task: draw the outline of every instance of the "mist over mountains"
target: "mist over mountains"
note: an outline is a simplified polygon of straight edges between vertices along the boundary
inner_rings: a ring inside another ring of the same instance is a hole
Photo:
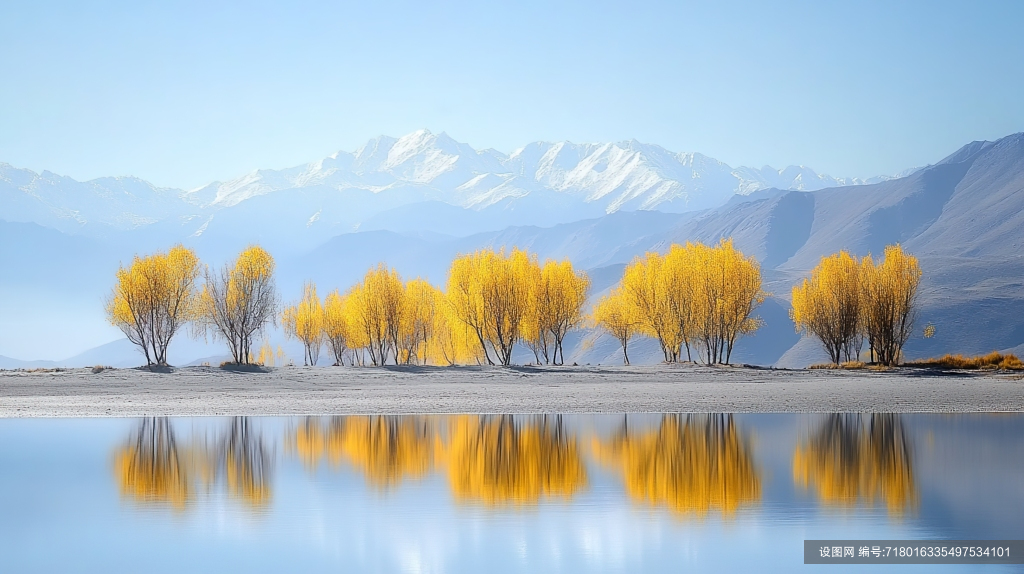
[[[339,234],[360,230],[429,231],[459,236],[516,225],[551,225],[623,211],[650,210],[677,213],[719,207],[735,195],[770,188],[808,191],[865,181],[834,178],[803,167],[734,168],[699,153],[677,153],[635,141],[600,144],[534,142],[507,155],[493,150],[476,150],[443,134],[421,130],[399,138],[380,136],[352,153],[341,151],[314,162],[282,170],[257,170],[228,182],[215,182],[194,190],[159,188],[134,177],[111,177],[82,182],[47,172],[39,174],[0,163],[0,197],[5,221],[34,223],[72,234],[107,237],[130,231],[167,242],[185,237],[207,238],[198,242],[216,244],[257,227],[261,236],[251,238],[278,250],[303,250]]]
[[[1014,349],[1024,344],[1024,244],[1024,134],[968,145],[935,164],[894,178],[869,181],[839,180],[803,168],[769,169],[733,168],[699,154],[679,154],[635,142],[615,144],[532,144],[509,155],[477,149],[422,130],[399,139],[379,137],[360,149],[291,169],[258,171],[239,179],[190,191],[159,189],[133,178],[108,178],[85,182],[0,165],[0,269],[0,354],[25,359],[67,357],[116,339],[120,333],[105,324],[101,307],[118,265],[134,253],[165,248],[176,241],[194,247],[207,264],[218,265],[254,240],[262,243],[279,259],[279,287],[286,301],[297,297],[303,280],[316,280],[322,291],[347,288],[371,266],[383,260],[407,277],[421,276],[441,285],[453,255],[483,247],[519,246],[551,258],[567,257],[592,275],[595,297],[615,283],[628,260],[648,250],[665,250],[671,243],[732,237],[738,248],[760,259],[767,288],[774,295],[759,311],[767,326],[738,344],[735,361],[801,367],[823,358],[816,342],[798,337],[788,316],[789,288],[823,256],[844,249],[858,255],[881,252],[885,245],[898,242],[921,259],[923,271],[920,324],[935,324],[936,337],[911,339],[908,356]],[[621,362],[615,342],[584,331],[566,343],[567,360],[582,363]],[[140,362],[123,343],[65,363],[132,365]],[[224,353],[216,346],[182,339],[171,351],[171,363],[183,364]],[[637,343],[636,359],[658,361],[655,346]],[[0,359],[0,368],[25,365],[17,360]]]

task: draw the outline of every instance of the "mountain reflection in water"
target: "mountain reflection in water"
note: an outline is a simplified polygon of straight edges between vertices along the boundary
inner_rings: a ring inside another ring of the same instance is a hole
[[[166,418],[148,418],[141,420],[127,442],[117,449],[114,456],[115,473],[122,497],[144,504],[169,505],[180,510],[193,500],[199,491],[208,491],[217,486],[219,475],[223,474],[226,491],[252,507],[261,507],[270,500],[270,476],[274,458],[260,434],[252,429],[249,417],[234,417],[225,431],[209,441],[207,436],[191,436],[184,444],[176,438],[172,422]]]
[[[633,430],[625,417],[619,430],[607,441],[594,440],[593,449],[599,461],[620,474],[631,499],[646,504],[667,507],[674,512],[702,516],[712,509],[731,515],[739,506],[757,504],[761,496],[761,480],[755,467],[750,444],[738,431],[732,415],[664,415],[657,430]]]
[[[859,503],[871,505],[880,499],[891,513],[902,513],[915,503],[916,494],[910,441],[899,414],[873,414],[866,420],[859,414],[834,414],[828,416],[810,438],[796,448],[793,458],[794,481],[801,487],[814,490],[821,501],[829,505],[853,506]]]

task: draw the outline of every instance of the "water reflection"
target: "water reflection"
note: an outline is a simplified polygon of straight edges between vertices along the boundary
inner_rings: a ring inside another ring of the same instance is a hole
[[[415,416],[350,416],[346,417],[331,417],[325,421],[314,417],[307,417],[287,439],[307,468],[315,469],[321,460],[327,460],[331,466],[338,466],[343,460],[361,470],[370,484],[382,488],[393,486],[407,478],[418,478],[430,472],[434,465],[435,434],[428,418]]]
[[[149,418],[142,420],[125,445],[115,452],[115,471],[122,496],[144,503],[167,503],[181,509],[193,495],[189,469],[184,460],[184,453],[180,451],[172,427],[166,418]]]
[[[814,490],[823,502],[830,505],[852,506],[860,502],[870,505],[881,499],[891,513],[900,513],[912,505],[916,499],[910,442],[899,414],[872,414],[866,423],[861,415],[834,414],[827,417],[809,439],[796,448],[793,459],[794,480],[801,487]]]
[[[1024,415],[899,415],[579,415],[561,416],[442,416],[303,418],[0,419],[0,552],[5,572],[103,571],[113,564],[142,564],[153,572],[338,570],[478,572],[496,568],[508,572],[745,571],[798,569],[802,542],[811,532],[839,539],[997,540],[1023,532]]]
[[[218,458],[223,460],[228,491],[253,506],[264,506],[270,499],[269,473],[273,463],[272,457],[259,433],[254,430],[248,417],[234,417],[224,440],[218,445],[221,454]]]
[[[345,462],[361,470],[370,484],[379,487],[393,486],[405,479],[416,479],[436,470],[447,473],[452,494],[459,500],[490,504],[533,503],[546,496],[569,497],[587,484],[585,466],[574,434],[567,432],[561,417],[540,416],[523,419],[509,415],[497,416],[461,415],[438,420],[420,416],[355,416],[306,419],[285,439],[307,468],[314,469],[323,461],[335,467]]]
[[[568,432],[560,416],[540,416],[521,421],[510,415],[494,416],[465,416],[450,419],[448,441],[441,449],[452,492],[457,499],[493,505],[535,503],[543,497],[570,497],[587,485],[586,470],[575,435]]]
[[[253,507],[264,506],[270,499],[270,476],[274,458],[261,435],[253,429],[249,417],[235,417],[230,423],[226,431],[211,438],[204,434],[193,433],[184,443],[178,440],[171,421],[166,418],[148,418],[141,420],[127,442],[115,451],[114,466],[121,495],[133,501],[148,504],[168,504],[177,509],[182,509],[195,498],[198,492],[211,491],[218,483],[218,477],[223,474],[226,491]]]
[[[594,440],[594,451],[600,463],[621,473],[628,495],[635,501],[656,506],[665,506],[675,512],[702,516],[712,509],[731,515],[740,506],[759,502],[761,497],[761,480],[754,464],[751,446],[738,431],[732,415],[664,415],[657,430],[632,430],[625,416],[619,430],[607,441]]]

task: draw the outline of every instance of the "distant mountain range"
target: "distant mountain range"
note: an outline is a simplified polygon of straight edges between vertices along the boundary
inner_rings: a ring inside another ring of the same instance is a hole
[[[537,252],[541,258],[568,258],[592,275],[595,297],[614,284],[632,257],[690,239],[711,242],[731,236],[739,248],[761,260],[766,286],[774,295],[759,311],[767,326],[755,336],[740,341],[735,357],[738,361],[777,366],[803,366],[824,358],[816,342],[798,337],[788,316],[789,288],[823,256],[844,249],[858,255],[879,254],[886,244],[898,242],[920,258],[924,270],[920,322],[937,326],[933,339],[913,338],[906,350],[911,358],[950,352],[978,353],[994,350],[1024,350],[1024,149],[1024,133],[995,141],[970,143],[943,160],[898,179],[805,191],[769,187],[739,195],[734,188],[721,206],[683,212],[623,208],[606,214],[610,200],[592,217],[566,212],[564,224],[499,226],[501,218],[487,219],[487,208],[477,211],[436,199],[411,203],[378,217],[372,230],[336,233],[316,242],[304,234],[289,250],[273,251],[279,262],[278,282],[285,301],[299,296],[303,280],[316,280],[322,291],[347,288],[371,266],[383,260],[407,277],[421,276],[442,285],[448,263],[455,254],[489,246],[517,246]],[[106,233],[72,235],[57,226],[11,221],[6,195],[0,225],[0,269],[15,270],[0,277],[0,354],[34,360],[61,343],[67,357],[116,338],[118,333],[103,323],[102,302],[118,265],[134,253],[167,246],[170,238],[196,247],[206,262],[217,265],[259,234],[287,238],[295,234],[286,197],[301,207],[308,187],[251,193],[236,185],[220,194],[215,185],[185,195],[167,191],[169,205],[221,206],[214,219],[238,218],[218,233],[212,224],[200,235],[153,215],[157,222]],[[582,363],[614,363],[620,360],[614,341],[584,332],[567,342],[567,360]],[[218,347],[183,341],[171,362],[184,364],[223,353]],[[138,357],[124,357],[125,346],[110,345],[103,351],[77,357],[74,362],[93,361],[128,365]],[[459,225],[465,213],[476,214],[477,231],[442,235],[429,225]],[[655,347],[639,341],[631,359],[657,361]],[[529,201],[558,197],[573,198],[572,193],[549,190],[551,195]],[[0,359],[0,368],[23,364],[13,359]],[[382,142],[391,155],[400,140]],[[276,335],[275,344],[291,345]],[[423,136],[444,142],[444,136]]]
[[[160,188],[133,177],[110,177],[81,182],[45,171],[41,174],[0,163],[0,217],[11,222],[29,222],[75,234],[108,236],[127,231],[142,231],[164,240],[192,236],[237,237],[240,233],[279,249],[307,249],[337,234],[359,230],[428,231],[458,236],[515,225],[553,225],[620,211],[655,210],[677,213],[719,207],[736,195],[771,188],[811,191],[829,187],[877,182],[888,178],[866,180],[834,178],[803,167],[734,168],[699,153],[673,153],[661,147],[634,141],[598,144],[534,142],[508,155],[491,149],[476,150],[443,134],[421,130],[399,138],[380,136],[352,153],[340,152],[308,164],[281,170],[257,170],[231,181],[213,183],[192,191]]]

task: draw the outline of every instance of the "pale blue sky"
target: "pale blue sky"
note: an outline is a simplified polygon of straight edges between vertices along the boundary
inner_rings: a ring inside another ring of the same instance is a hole
[[[477,146],[509,151],[533,140],[612,141],[634,138],[679,151],[700,151],[733,165],[804,164],[836,176],[872,176],[932,162],[972,139],[992,139],[1024,129],[1024,2],[792,2],[788,3],[670,2],[381,2],[350,4],[331,2],[7,2],[0,4],[0,162],[84,178],[119,174],[140,176],[160,185],[190,187],[264,167],[280,168],[320,158],[338,149],[353,150],[376,134],[400,135],[425,127]]]

